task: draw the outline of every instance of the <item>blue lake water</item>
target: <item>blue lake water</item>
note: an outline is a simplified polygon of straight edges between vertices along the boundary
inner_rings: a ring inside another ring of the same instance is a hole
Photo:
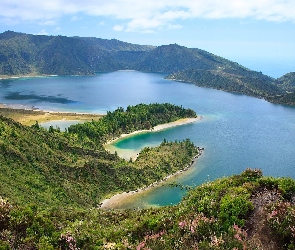
[[[47,129],[49,129],[51,125],[54,128],[59,128],[61,132],[62,131],[66,131],[64,130],[66,129],[70,126],[78,123],[82,123],[81,121],[77,120],[58,120],[54,121],[50,121],[41,123],[39,125]]]
[[[289,176],[295,178],[295,107],[272,104],[262,100],[242,95],[197,87],[192,84],[163,80],[164,74],[143,73],[134,71],[119,71],[110,73],[99,74],[95,76],[63,77],[50,77],[4,80],[0,81],[0,102],[12,105],[20,105],[48,110],[99,113],[104,113],[108,110],[112,111],[118,107],[125,107],[141,103],[168,102],[195,110],[203,119],[198,122],[168,129],[155,133],[142,134],[117,142],[115,146],[122,150],[138,150],[143,147],[157,145],[165,139],[174,141],[189,138],[197,145],[205,148],[204,153],[187,175],[186,173],[175,181],[185,185],[198,185],[204,182],[221,177],[239,173],[248,167],[262,169],[265,175],[282,176]],[[176,188],[159,187],[124,206],[143,206],[147,204],[158,205],[165,205],[178,202],[184,192]]]

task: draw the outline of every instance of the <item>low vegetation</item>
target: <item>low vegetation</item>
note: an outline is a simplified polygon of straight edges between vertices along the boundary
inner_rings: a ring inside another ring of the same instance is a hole
[[[121,108],[108,114],[97,122],[91,122],[73,127],[64,133],[53,127],[48,131],[35,124],[30,127],[22,125],[9,118],[0,117],[0,249],[164,249],[295,249],[295,180],[288,178],[264,177],[259,169],[247,169],[239,175],[223,178],[194,187],[180,187],[188,190],[187,194],[179,204],[171,206],[138,210],[104,210],[99,208],[101,200],[113,194],[136,189],[161,180],[170,174],[183,169],[190,164],[192,159],[198,152],[198,148],[189,140],[170,142],[165,140],[157,147],[143,149],[136,161],[127,161],[104,150],[103,143],[107,138],[117,135],[117,131],[130,131],[147,127],[147,122],[142,117],[149,117],[151,127],[159,123],[170,121],[187,116],[195,116],[194,111],[168,104],[155,104],[145,105],[141,104],[124,110]],[[105,131],[105,133],[94,135],[97,131]],[[135,118],[129,122],[128,117]]]
[[[295,207],[293,202],[295,189],[295,181],[288,178],[280,178],[264,177],[260,170],[247,169],[239,175],[216,180],[191,189],[180,204],[166,207],[140,210],[111,210],[68,208],[59,209],[51,208],[44,210],[32,204],[20,206],[12,203],[4,199],[0,199],[0,249],[7,249],[294,249],[295,235],[294,231],[295,223]]]
[[[168,103],[160,104],[157,103],[153,104],[141,104],[134,106],[128,106],[126,111],[121,107],[112,112],[107,112],[107,115],[98,121],[86,122],[86,123],[69,126],[68,133],[78,135],[79,140],[82,142],[93,142],[97,145],[100,145],[108,140],[113,139],[123,134],[139,130],[149,130],[157,125],[175,121],[182,118],[192,117],[196,117],[196,113],[190,109],[185,109],[180,106],[176,106]],[[90,145],[93,147],[96,145]]]
[[[125,112],[122,108],[108,114],[98,121],[88,122],[70,127],[68,131],[62,132],[57,128],[50,127],[48,131],[36,123],[30,127],[22,125],[11,119],[0,116],[0,164],[1,168],[0,183],[0,196],[8,198],[15,203],[22,204],[33,202],[42,207],[57,205],[61,206],[96,207],[101,201],[105,197],[115,193],[132,190],[159,181],[168,175],[184,168],[198,152],[197,148],[188,140],[181,142],[164,142],[158,147],[145,149],[140,155],[139,159],[133,162],[121,159],[115,154],[111,154],[104,149],[103,144],[107,139],[124,132],[143,128],[147,128],[147,121],[143,117],[150,120],[149,128],[160,123],[164,123],[188,116],[196,116],[195,112],[191,110],[169,104],[141,104],[133,107],[129,106]]]

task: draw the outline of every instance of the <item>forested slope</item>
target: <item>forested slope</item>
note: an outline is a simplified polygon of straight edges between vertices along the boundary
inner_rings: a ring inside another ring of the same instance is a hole
[[[295,191],[295,180],[288,178],[263,177],[261,171],[248,169],[241,174],[206,183],[198,187],[187,187],[176,184],[172,186],[187,189],[188,194],[178,205],[140,210],[98,210],[99,202],[108,195],[148,185],[182,169],[191,163],[191,159],[198,153],[198,149],[188,139],[180,142],[169,142],[165,140],[157,147],[143,149],[136,161],[126,161],[104,150],[102,143],[124,131],[130,132],[141,128],[150,128],[160,123],[171,121],[179,118],[196,116],[194,111],[169,104],[141,104],[134,106],[129,106],[126,110],[119,108],[98,121],[74,126],[65,133],[51,127],[48,132],[37,124],[30,127],[24,126],[10,119],[0,116],[0,249],[191,249],[195,248],[202,249],[294,249],[295,207],[294,203]]]
[[[146,121],[140,117],[145,115],[152,123],[149,127],[181,118],[195,116],[195,112],[191,110],[169,104],[142,104],[133,107],[129,106],[126,112],[121,108],[108,114],[97,122],[91,122],[74,126],[67,132],[62,132],[52,127],[47,131],[36,124],[31,127],[24,126],[10,119],[0,116],[0,196],[5,197],[18,204],[25,204],[32,201],[42,207],[55,206],[66,206],[89,207],[97,206],[105,196],[119,192],[137,189],[162,179],[166,176],[186,167],[191,161],[192,157],[196,155],[198,150],[189,140],[182,142],[164,143],[155,149],[146,150],[147,154],[141,154],[141,161],[129,162],[119,158],[116,154],[111,154],[104,149],[103,144],[107,139],[126,131],[131,131],[146,128]],[[130,117],[139,121],[131,126],[125,127],[126,117]]]
[[[33,35],[8,31],[0,34],[0,75],[12,75],[41,74],[75,75],[80,74],[93,74],[100,71],[112,71],[126,68],[124,61],[116,59],[117,53],[131,51],[136,53],[151,50],[153,46],[145,46],[132,44],[119,41],[114,39],[110,40],[95,38],[67,37],[63,36],[53,36]],[[129,57],[127,57],[127,62]]]
[[[284,75],[276,80],[276,84],[282,88],[283,89],[287,91],[294,91],[295,89],[295,72],[291,72]]]
[[[287,74],[277,79],[272,78],[261,73],[246,68],[236,63],[203,50],[195,48],[188,48],[175,44],[158,46],[138,45],[119,41],[115,39],[110,40],[90,37],[40,36],[8,31],[0,34],[0,75],[6,77],[18,75],[83,75],[127,69],[148,72],[160,72],[170,74],[167,79],[190,82],[202,87],[207,87],[254,96],[259,98],[263,98],[271,102],[294,105],[295,101],[294,95],[294,73]]]
[[[273,79],[264,75],[260,73],[256,72],[255,73],[243,68],[229,69],[222,69],[208,70],[190,69],[182,71],[172,74],[167,77],[168,79],[189,82],[193,83],[201,87],[206,87],[218,89],[225,91],[231,92],[235,92],[256,97],[265,98],[271,96],[280,95],[284,93],[282,89],[275,85]]]

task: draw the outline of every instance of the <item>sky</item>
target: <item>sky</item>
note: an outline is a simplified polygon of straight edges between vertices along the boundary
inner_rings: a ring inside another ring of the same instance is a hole
[[[237,62],[252,69],[259,70],[269,75],[275,76],[295,70],[295,0],[82,0],[0,0],[0,33],[9,30],[38,35],[55,35],[89,37],[95,37],[107,39],[116,39],[126,42],[138,44],[160,46],[174,43],[191,48],[198,48]]]

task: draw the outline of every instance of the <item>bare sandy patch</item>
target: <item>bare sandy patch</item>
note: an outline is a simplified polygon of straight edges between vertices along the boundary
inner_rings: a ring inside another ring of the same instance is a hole
[[[0,114],[6,117],[11,118],[16,121],[29,126],[35,124],[36,122],[41,123],[56,120],[77,120],[84,121],[99,120],[104,115],[98,114],[79,113],[63,112],[45,111],[36,109],[14,108],[13,106],[9,106],[2,104],[0,104]]]

